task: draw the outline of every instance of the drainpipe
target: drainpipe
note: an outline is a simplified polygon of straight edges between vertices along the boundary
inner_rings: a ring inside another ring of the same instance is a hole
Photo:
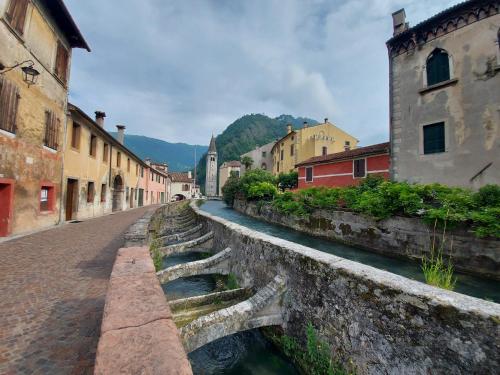
[[[67,101],[66,99],[64,106],[64,110],[65,118],[64,122],[63,141],[62,143],[63,145],[61,150],[62,154],[61,180],[60,187],[60,199],[59,216],[58,220],[57,225],[61,225],[63,222],[63,200],[64,202],[63,196],[65,196],[63,186],[64,188],[64,163],[65,159],[64,158],[66,147],[68,116],[70,115],[68,112]]]

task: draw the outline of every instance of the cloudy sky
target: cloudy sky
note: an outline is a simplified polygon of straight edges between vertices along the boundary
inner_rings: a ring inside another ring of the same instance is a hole
[[[70,100],[91,115],[97,108],[107,113],[106,128],[112,131],[117,123],[126,125],[128,133],[145,135],[173,142],[207,144],[212,132],[218,134],[234,120],[247,113],[263,113],[273,117],[284,113],[321,120],[325,117],[361,140],[364,145],[388,140],[388,60],[385,42],[392,34],[391,13],[402,7],[406,8],[407,20],[413,25],[458,2],[454,0],[175,0],[66,0],[66,4],[93,51],[74,50],[70,88]]]

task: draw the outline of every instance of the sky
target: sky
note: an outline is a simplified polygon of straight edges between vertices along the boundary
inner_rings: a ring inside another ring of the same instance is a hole
[[[274,117],[284,114],[313,118],[320,121],[327,117],[331,122],[359,139],[365,145],[387,141],[389,124],[387,40],[392,36],[392,12],[404,7],[410,27],[459,2],[454,0],[166,0],[65,0],[66,4],[92,50],[91,54],[81,49],[73,50],[70,86],[70,101],[92,116],[95,110],[104,110],[107,115],[105,125],[107,130],[114,131],[116,123],[126,125],[126,133],[158,138],[166,141],[208,145],[212,133],[219,134],[236,119],[246,114],[261,113]]]

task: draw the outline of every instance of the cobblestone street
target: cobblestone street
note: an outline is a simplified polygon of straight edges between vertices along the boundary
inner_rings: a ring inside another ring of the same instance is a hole
[[[0,374],[92,374],[108,281],[117,249],[123,244],[123,235],[129,226],[154,207],[150,206],[77,223],[73,223],[6,242],[0,244],[0,283],[1,287],[0,310]]]

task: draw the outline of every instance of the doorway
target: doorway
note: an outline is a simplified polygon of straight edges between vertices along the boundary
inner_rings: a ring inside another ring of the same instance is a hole
[[[138,207],[142,207],[143,206],[144,194],[144,189],[139,189],[138,202]]]
[[[130,193],[130,200],[129,207],[132,208],[133,208],[134,198],[134,192],[135,194],[134,188],[131,188]]]
[[[113,212],[122,210],[122,205],[123,187],[123,183],[122,179],[119,174],[114,178],[113,187],[112,209]]]
[[[74,213],[77,211],[78,197],[78,180],[74,179],[68,179],[67,181],[66,202],[65,206],[66,220],[67,221],[73,220]]]
[[[13,206],[13,199],[14,187],[13,183],[7,182],[1,182],[0,185],[0,237],[6,236],[10,234],[10,230],[12,218]]]

